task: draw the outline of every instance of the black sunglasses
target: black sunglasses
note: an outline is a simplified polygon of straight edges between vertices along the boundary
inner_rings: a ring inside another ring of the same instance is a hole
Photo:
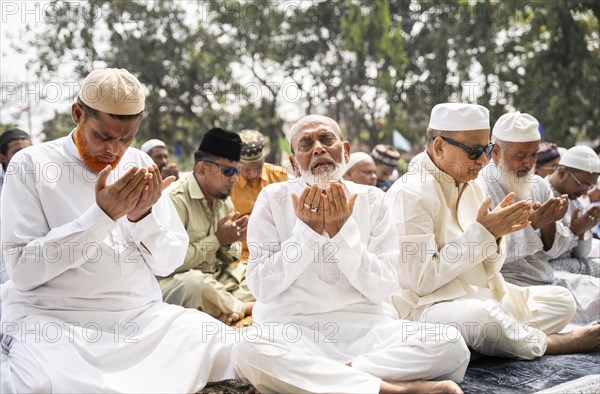
[[[231,177],[235,175],[239,175],[241,171],[241,168],[238,168],[227,166],[223,164],[215,162],[208,160],[200,160],[204,162],[205,162],[219,166],[222,171],[222,174],[227,177]]]
[[[485,152],[487,158],[489,158],[491,154],[494,144],[491,143],[485,146],[476,147],[472,147],[461,143],[454,140],[450,138],[441,136],[441,138],[445,141],[450,144],[461,148],[467,152],[469,159],[473,160],[477,160],[481,155],[481,154]]]

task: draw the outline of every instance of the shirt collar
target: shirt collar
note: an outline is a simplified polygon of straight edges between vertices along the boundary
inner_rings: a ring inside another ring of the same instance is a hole
[[[421,161],[424,169],[431,174],[440,186],[447,201],[458,201],[466,189],[473,181],[463,183],[456,185],[454,178],[447,173],[441,170],[431,159],[427,151],[424,151]]]
[[[193,172],[187,177],[186,181],[187,185],[186,186],[189,194],[192,199],[195,199],[206,200],[206,199],[195,177]]]
[[[265,167],[270,164],[266,163],[265,163],[262,168],[260,176],[255,180],[251,182],[247,181],[242,174],[238,178],[239,188],[243,188],[250,184],[250,185],[257,184],[264,184],[268,183],[268,179],[267,172]],[[242,171],[243,173],[243,168]]]
[[[65,145],[67,150],[68,154],[78,161],[81,164],[85,166],[85,164],[81,158],[81,157],[77,148],[74,141],[74,133],[76,129],[75,127],[69,134],[67,137],[67,140]]]
[[[456,182],[452,176],[445,172],[440,169],[432,160],[429,155],[427,151],[425,151],[422,156],[422,162],[424,169],[428,172],[443,186],[456,188]],[[459,184],[457,188],[461,188],[463,184]]]

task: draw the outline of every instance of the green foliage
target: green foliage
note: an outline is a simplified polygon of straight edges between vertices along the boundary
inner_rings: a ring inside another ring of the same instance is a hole
[[[405,46],[410,65],[407,74],[408,79],[424,75],[428,77],[413,84],[408,91],[404,91],[406,108],[410,110],[413,122],[424,128],[427,120],[427,112],[434,104],[448,100],[477,102],[490,108],[492,122],[509,109],[532,113],[547,129],[544,138],[568,147],[581,138],[598,138],[600,122],[598,103],[600,98],[599,80],[600,65],[598,17],[599,11],[598,2],[558,0],[550,1],[500,1],[484,0],[473,3],[465,1],[443,2],[424,0],[409,6],[404,1],[392,1],[392,12],[407,35]],[[404,133],[408,138],[416,136],[409,131]],[[479,94],[468,94],[477,90]]]
[[[54,117],[48,120],[43,123],[42,133],[45,141],[50,141],[68,135],[72,131],[75,126],[72,120],[70,113],[60,113],[56,111],[54,113]]]
[[[4,131],[15,128],[18,128],[18,125],[14,123],[9,123],[3,124],[5,123],[0,123],[0,133],[1,135]]]
[[[91,0],[87,3],[52,1],[44,31],[29,43],[39,55],[34,62],[39,77],[54,75],[61,64],[72,64],[74,74],[80,79],[94,67],[124,67],[135,73],[148,91],[146,116],[136,140],[155,138],[178,143],[184,156],[194,152],[203,132],[216,125],[234,130],[256,128],[268,136],[271,146],[270,161],[278,162],[283,131],[299,114],[289,115],[292,107],[303,113],[322,113],[337,119],[352,146],[368,148],[379,142],[391,143],[392,130],[398,130],[414,143],[422,139],[432,105],[448,101],[478,102],[490,108],[493,123],[505,111],[516,109],[534,114],[546,128],[545,137],[567,147],[582,138],[597,138],[600,127],[600,85],[599,22],[600,8],[596,0],[510,1],[483,0],[471,1],[405,0],[290,2],[220,0],[215,2],[137,1],[111,1]],[[58,113],[43,129],[47,139],[67,131],[69,120]]]

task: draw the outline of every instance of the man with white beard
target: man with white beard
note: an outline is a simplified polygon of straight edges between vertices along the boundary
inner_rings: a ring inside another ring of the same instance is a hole
[[[507,281],[521,286],[554,284],[568,288],[572,293],[578,306],[573,323],[587,323],[597,321],[600,317],[600,295],[598,281],[586,275],[576,275],[572,277],[557,276],[548,261],[563,254],[571,245],[571,232],[560,222],[568,210],[568,195],[554,196],[548,182],[533,173],[540,137],[537,120],[529,114],[514,112],[502,115],[495,124],[492,133],[492,141],[495,145],[492,151],[492,161],[479,175],[496,205],[510,192],[514,192],[518,200],[532,199],[535,208],[529,218],[531,224],[518,232],[508,235],[509,250],[501,272]]]
[[[381,189],[340,180],[351,145],[342,139],[339,124],[326,116],[310,115],[301,119],[291,129],[290,144],[294,153],[290,158],[297,179],[269,185],[261,191],[248,225],[249,261],[247,271],[247,283],[257,301],[253,313],[255,323],[248,335],[252,344],[240,343],[234,350],[233,359],[240,376],[250,381],[261,392],[396,393],[404,392],[429,393],[433,392],[460,393],[460,388],[452,381],[429,382],[424,380],[443,379],[462,380],[470,356],[463,339],[455,328],[442,325],[430,325],[398,320],[388,301],[396,287],[397,275],[394,259],[398,252],[393,226]]]
[[[558,333],[568,324],[575,309],[572,297],[568,291],[557,286],[545,286],[522,288],[505,282],[500,272],[506,253],[506,235],[529,225],[528,218],[532,209],[530,201],[513,202],[514,194],[510,194],[493,205],[476,178],[491,154],[489,112],[485,107],[473,104],[443,103],[435,106],[432,110],[426,136],[426,150],[413,161],[408,172],[387,191],[386,198],[392,208],[392,217],[398,234],[400,291],[392,298],[401,318],[408,318],[430,323],[451,324],[459,329],[469,347],[480,354],[520,359],[532,359],[543,355],[589,350],[594,344],[586,330],[564,336]],[[600,334],[600,325],[595,331]]]

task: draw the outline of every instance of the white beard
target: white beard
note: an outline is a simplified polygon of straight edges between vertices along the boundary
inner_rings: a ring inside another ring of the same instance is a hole
[[[338,182],[342,177],[345,171],[346,165],[345,155],[342,154],[342,163],[335,163],[335,168],[331,171],[322,172],[318,174],[313,174],[309,169],[305,170],[299,166],[301,176],[306,183],[310,186],[316,184],[323,189],[326,189],[333,182]],[[311,167],[309,163],[309,168]]]
[[[532,196],[532,191],[534,183],[533,177],[534,173],[534,168],[526,175],[522,177],[518,177],[515,173],[511,172],[506,165],[502,157],[498,166],[499,175],[498,182],[506,189],[508,193],[514,192],[517,197],[521,199],[526,199]]]

